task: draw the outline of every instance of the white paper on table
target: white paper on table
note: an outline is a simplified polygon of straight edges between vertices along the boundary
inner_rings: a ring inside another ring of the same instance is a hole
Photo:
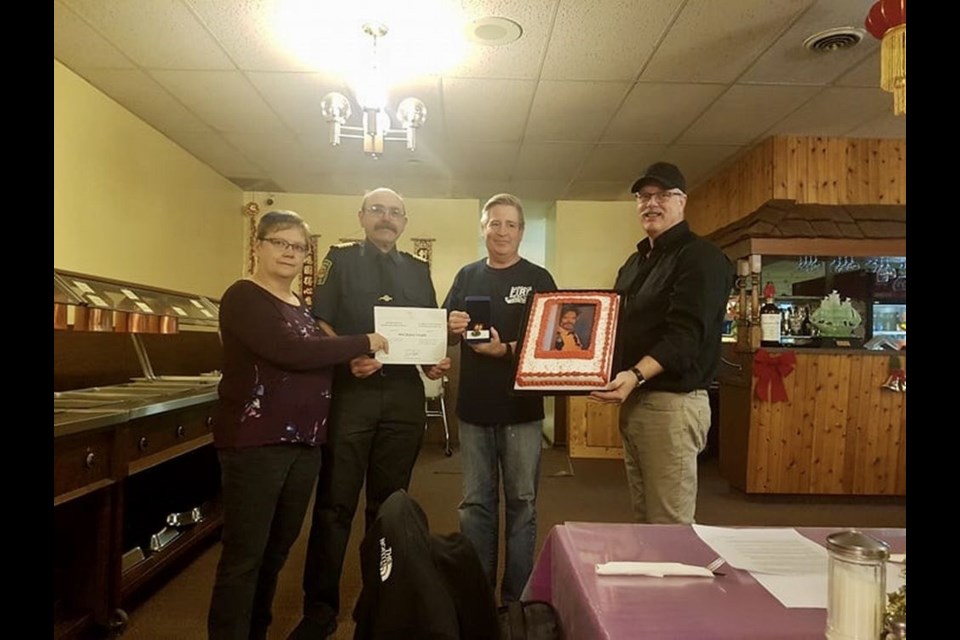
[[[696,525],[692,526],[697,535],[731,566],[754,573],[762,573],[782,575],[826,574],[827,564],[827,553],[825,548],[791,528],[731,528]]]
[[[713,578],[714,574],[704,567],[679,563],[662,562],[613,561],[595,565],[595,570],[597,575],[625,576],[623,575],[660,577],[671,576],[706,577]]]
[[[787,608],[827,608],[827,553],[825,548],[802,535],[794,529],[758,528],[730,528],[693,525],[694,532],[731,566],[749,571],[754,578]],[[886,589],[889,594],[895,591],[905,582],[899,575],[901,566],[887,563]],[[782,557],[776,557],[776,553],[783,553]]]
[[[447,344],[447,327],[446,310],[438,308],[396,307],[374,306],[374,331],[386,337],[389,343],[389,354],[380,351],[375,354],[376,359],[385,364],[435,364],[446,356]]]

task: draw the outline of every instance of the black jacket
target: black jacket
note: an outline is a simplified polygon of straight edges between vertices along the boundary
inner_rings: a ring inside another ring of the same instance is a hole
[[[353,614],[356,624],[354,640],[490,640],[498,637],[498,623],[494,596],[472,544],[458,532],[443,536],[430,534],[424,512],[403,490],[397,490],[383,503],[374,522],[360,545],[362,590]]]

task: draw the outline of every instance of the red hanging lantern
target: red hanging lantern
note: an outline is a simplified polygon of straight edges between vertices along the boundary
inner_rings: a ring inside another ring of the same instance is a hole
[[[865,21],[865,27],[872,35],[881,41],[881,88],[894,94],[894,114],[899,115],[906,113],[906,12],[905,8],[906,0],[880,0],[871,7]]]

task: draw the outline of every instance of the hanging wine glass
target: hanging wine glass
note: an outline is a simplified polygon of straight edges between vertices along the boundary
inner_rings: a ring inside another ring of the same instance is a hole
[[[886,283],[896,277],[896,270],[889,260],[882,260],[882,261],[876,273],[875,278],[878,283]]]

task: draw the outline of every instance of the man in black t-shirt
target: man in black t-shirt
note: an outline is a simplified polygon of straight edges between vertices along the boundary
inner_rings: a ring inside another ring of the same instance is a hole
[[[529,294],[557,290],[550,272],[522,258],[518,252],[524,229],[523,207],[518,197],[500,193],[489,200],[482,209],[481,229],[489,256],[460,268],[443,305],[447,310],[450,344],[461,344],[461,368],[457,413],[459,420],[464,483],[459,512],[461,532],[473,542],[492,587],[497,586],[500,474],[502,468],[506,521],[506,565],[500,591],[503,602],[518,600],[533,567],[536,535],[536,506],[544,410],[541,396],[513,396],[513,356]],[[487,296],[491,299],[490,342],[473,343],[462,340],[472,321],[464,310],[466,296]]]

